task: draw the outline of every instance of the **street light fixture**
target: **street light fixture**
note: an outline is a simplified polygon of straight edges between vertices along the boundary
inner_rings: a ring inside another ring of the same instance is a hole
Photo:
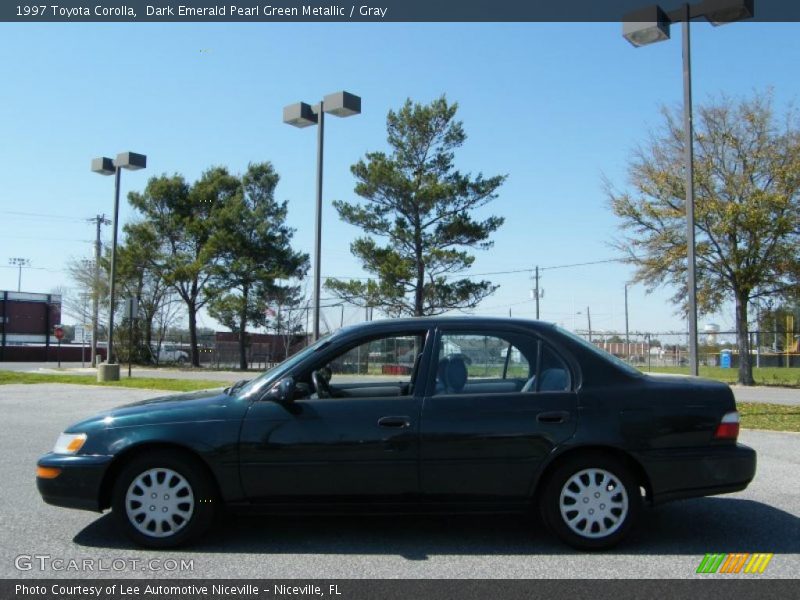
[[[631,12],[625,17],[623,25],[623,37],[636,47],[670,39],[670,24],[682,21],[684,112],[684,156],[685,166],[687,251],[687,271],[689,338],[689,358],[691,374],[695,376],[699,375],[698,350],[696,267],[695,247],[693,144],[690,27],[690,20],[697,18],[705,18],[715,26],[751,17],[754,13],[754,0],[705,0],[694,5],[686,4],[672,12],[665,12],[661,7],[656,5]]]
[[[18,292],[21,292],[21,280],[22,268],[29,266],[31,261],[26,258],[17,257],[9,259],[9,266],[18,266]]]
[[[109,288],[110,298],[109,329],[106,364],[115,364],[113,360],[113,339],[114,317],[116,257],[118,226],[121,169],[138,170],[146,167],[146,155],[130,152],[125,152],[117,155],[116,159],[113,160],[107,157],[92,159],[91,170],[96,173],[103,175],[115,175],[115,188],[111,262]],[[114,380],[119,380],[119,368],[116,364],[116,370],[108,375]]]
[[[313,323],[313,340],[319,339],[320,325],[321,271],[321,236],[323,161],[324,129],[324,114],[328,113],[340,117],[347,117],[361,113],[361,97],[344,91],[327,95],[317,104],[313,106],[303,102],[285,106],[283,110],[283,122],[299,128],[304,128],[316,124],[318,128],[317,133],[317,179],[314,264]]]

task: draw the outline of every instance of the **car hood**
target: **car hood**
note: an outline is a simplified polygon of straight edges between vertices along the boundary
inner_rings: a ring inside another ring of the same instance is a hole
[[[169,395],[128,404],[102,412],[74,424],[66,430],[72,432],[85,432],[95,429],[111,429],[141,425],[186,422],[194,422],[232,419],[241,417],[246,409],[247,401],[227,394],[220,388]]]

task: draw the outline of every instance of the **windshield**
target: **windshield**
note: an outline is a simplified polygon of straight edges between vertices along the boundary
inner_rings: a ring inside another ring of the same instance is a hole
[[[286,372],[290,370],[306,358],[330,343],[335,336],[335,334],[320,339],[316,342],[263,373],[234,392],[237,397],[245,397],[257,393],[270,385]]]
[[[591,351],[596,355],[605,360],[613,363],[627,373],[634,376],[642,376],[641,372],[613,354],[609,353],[583,338],[569,331],[558,326],[554,326],[556,330],[576,342],[584,348]]]

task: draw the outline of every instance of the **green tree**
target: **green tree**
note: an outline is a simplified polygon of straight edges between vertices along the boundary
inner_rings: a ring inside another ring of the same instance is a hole
[[[738,383],[753,385],[752,362],[748,332],[748,305],[753,299],[782,292],[796,280],[800,215],[800,131],[792,111],[780,123],[775,114],[771,94],[766,93],[736,102],[726,97],[697,108],[695,119],[695,201],[698,310],[705,313],[716,311],[725,300],[734,300],[739,362]],[[629,262],[637,267],[635,280],[646,284],[650,291],[665,283],[677,289],[673,301],[685,310],[687,249],[685,227],[684,137],[680,112],[663,109],[664,124],[634,155],[629,166],[631,191],[619,192],[607,185],[611,206],[625,234],[617,244]]]
[[[126,238],[117,250],[118,308],[122,308],[126,297],[137,297],[139,314],[135,323],[133,344],[138,349],[134,356],[135,361],[149,362],[152,358],[154,329],[158,329],[156,324],[157,316],[172,299],[175,290],[169,286],[157,266],[161,253],[161,242],[159,236],[152,223],[143,221],[126,224],[123,229]]]
[[[292,250],[291,241],[295,231],[286,225],[287,201],[276,201],[275,190],[280,177],[269,162],[249,165],[247,172],[241,178],[241,191],[219,211],[219,229],[215,238],[219,259],[214,272],[212,299],[209,305],[209,314],[239,334],[240,368],[245,370],[248,366],[246,353],[247,325],[266,326],[268,319],[268,299],[281,292],[275,280],[303,277],[308,269],[308,256]]]
[[[391,316],[440,314],[450,310],[474,307],[498,288],[489,282],[455,277],[469,269],[475,260],[466,249],[488,249],[493,245],[489,238],[503,223],[503,217],[474,218],[472,212],[492,201],[506,177],[501,175],[488,178],[461,173],[454,166],[455,150],[464,144],[466,137],[462,122],[455,120],[457,105],[441,97],[426,105],[408,101],[397,111],[389,111],[387,118],[388,143],[392,152],[371,152],[350,168],[357,180],[355,192],[363,202],[335,201],[334,205],[343,221],[362,229],[365,234],[351,243],[351,251],[374,278],[366,282],[359,281],[327,280],[326,287],[339,298],[358,305],[378,307]],[[386,240],[381,246],[374,237]]]
[[[268,312],[272,317],[267,326],[274,334],[280,337],[282,354],[284,359],[288,358],[290,354],[305,338],[304,323],[309,307],[309,300],[300,285],[284,285],[273,289],[267,300]]]
[[[199,366],[199,355],[197,343],[197,313],[209,300],[209,284],[214,276],[219,259],[220,245],[215,241],[221,226],[219,217],[225,206],[234,200],[239,192],[240,182],[222,167],[214,167],[203,173],[200,179],[190,187],[181,175],[155,177],[150,179],[143,193],[130,192],[129,201],[158,236],[160,250],[152,259],[151,264],[155,271],[180,297],[187,306],[192,365]]]

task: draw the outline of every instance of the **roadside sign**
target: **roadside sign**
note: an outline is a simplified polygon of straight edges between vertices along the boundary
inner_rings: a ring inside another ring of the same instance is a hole
[[[61,325],[57,325],[54,329],[54,334],[56,338],[60,341],[63,339],[64,335],[64,330],[62,326]]]
[[[91,325],[76,325],[74,331],[74,335],[73,342],[78,343],[90,343],[92,334]]]

